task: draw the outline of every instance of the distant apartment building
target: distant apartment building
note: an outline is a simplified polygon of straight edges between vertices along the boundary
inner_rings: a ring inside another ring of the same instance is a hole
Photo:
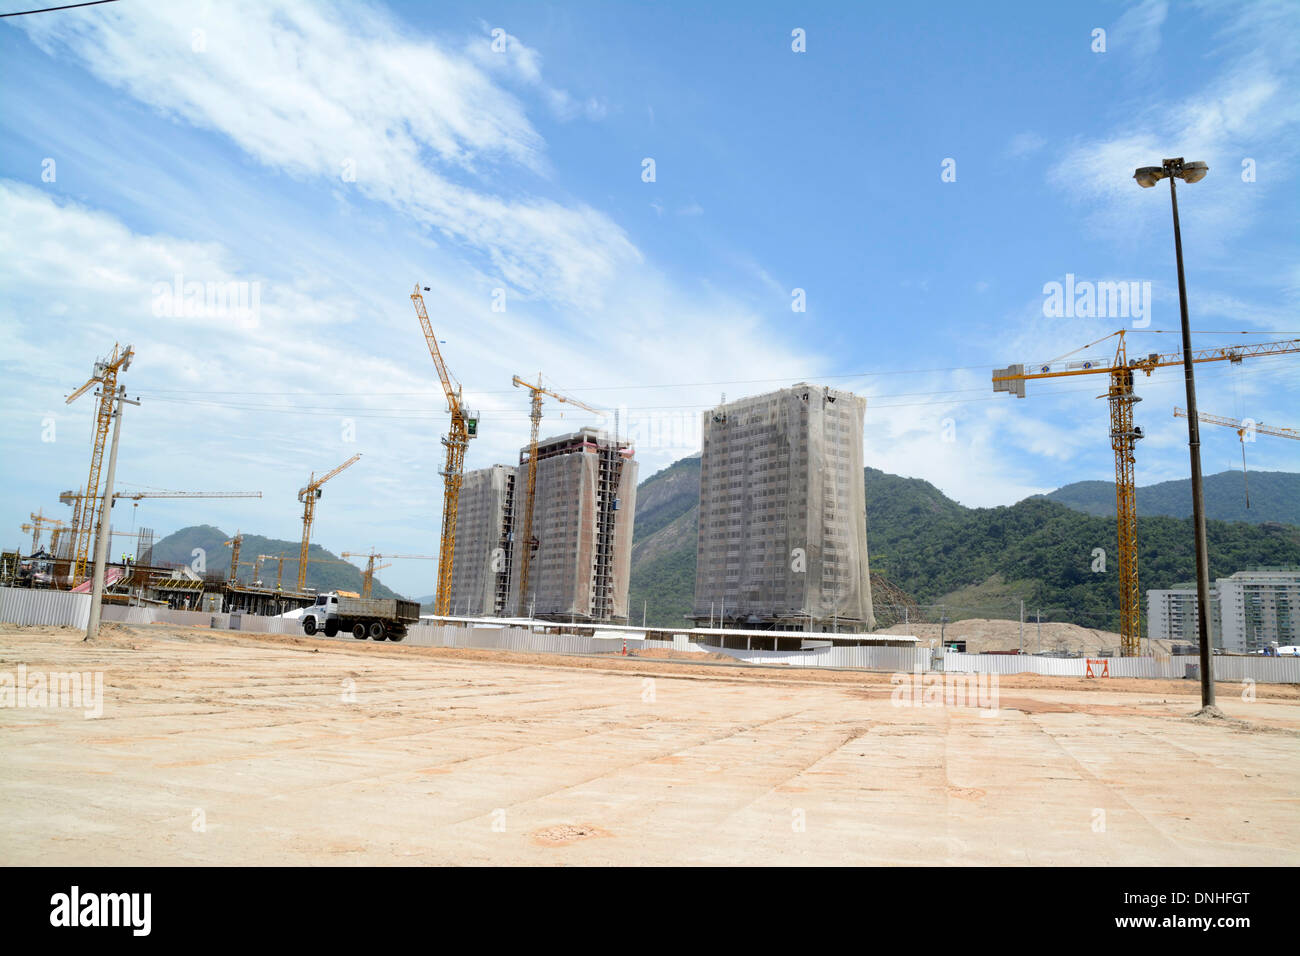
[[[1300,644],[1300,569],[1261,569],[1240,571],[1226,578],[1219,578],[1216,583],[1221,609],[1223,646],[1226,651],[1240,653],[1253,653],[1273,645],[1284,646]]]
[[[789,388],[720,405],[703,415],[696,581],[692,617],[699,623],[772,630],[860,630],[875,627],[867,552],[863,448],[864,399],[849,392],[803,383]]]
[[[516,475],[514,467],[501,465],[464,473],[457,513],[450,609],[452,616],[499,616],[506,613],[510,587]]]
[[[1178,584],[1169,589],[1152,589],[1147,591],[1148,616],[1147,639],[1169,641],[1174,643],[1195,645],[1199,643],[1199,612],[1196,585],[1192,584]],[[1221,646],[1221,626],[1218,590],[1211,588],[1211,630],[1212,646]]]
[[[626,623],[638,466],[630,446],[593,427],[539,441],[533,516],[533,546],[526,592],[521,590],[520,577],[528,470],[528,448],[522,449],[520,463],[515,472],[515,498],[517,514],[510,569],[510,607],[513,614],[551,620],[596,623]]]
[[[1300,643],[1300,569],[1254,569],[1241,571],[1217,580],[1211,590],[1211,625],[1212,645],[1231,653],[1255,653],[1273,645],[1284,646]],[[1148,637],[1195,645],[1199,641],[1197,597],[1194,583],[1169,589],[1148,591]]]

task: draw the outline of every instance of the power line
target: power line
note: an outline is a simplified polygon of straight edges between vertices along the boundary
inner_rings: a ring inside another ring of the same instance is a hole
[[[0,18],[10,17],[57,11],[104,4],[104,3],[117,2],[117,0],[88,0],[88,2],[84,2],[59,6],[23,11],[0,14]]]

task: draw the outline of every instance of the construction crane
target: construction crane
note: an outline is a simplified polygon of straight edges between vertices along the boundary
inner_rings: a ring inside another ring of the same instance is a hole
[[[123,499],[136,501],[147,498],[154,499],[187,498],[227,499],[236,498],[262,498],[262,492],[184,492],[161,491],[157,492],[118,492],[113,495],[114,500]]]
[[[237,534],[231,539],[224,542],[223,545],[232,548],[231,563],[229,578],[231,584],[237,583],[238,578],[239,556],[243,538],[243,534],[237,531]]]
[[[298,500],[304,504],[303,521],[303,531],[297,579],[297,592],[301,594],[304,590],[311,530],[314,519],[315,502],[320,498],[322,485],[349,467],[361,458],[361,454],[356,454],[321,477],[317,479],[313,472],[308,484],[298,491]]]
[[[99,493],[104,451],[109,428],[112,421],[118,374],[128,369],[134,353],[130,344],[121,349],[117,343],[108,357],[99,360],[95,363],[92,376],[65,400],[70,404],[95,385],[99,386],[99,399],[92,434],[92,453],[89,475],[85,490],[86,500],[76,527],[70,579],[70,585],[74,586],[85,579],[91,536],[101,516],[97,513],[102,509]]]
[[[363,588],[361,596],[366,598],[371,597],[375,572],[392,566],[390,564],[375,566],[376,559],[405,559],[438,560],[436,556],[419,555],[391,554],[386,555],[373,552],[364,553],[348,552],[344,551],[341,556],[345,558],[354,557],[366,557],[367,565],[363,573]]]
[[[420,286],[417,282],[411,297],[447,400],[450,422],[449,434],[441,439],[446,449],[446,463],[442,473],[444,480],[444,501],[439,552],[438,578],[435,600],[435,613],[443,615],[448,614],[455,547],[455,529],[465,453],[469,440],[477,436],[478,414],[467,411],[463,406],[461,389],[458,383],[453,387],[452,379],[443,359],[422,298]]]
[[[51,528],[51,554],[56,546],[59,531],[67,527],[61,520],[45,517],[42,510],[38,508],[38,512],[30,514],[31,523],[24,523],[21,527],[22,532],[31,532],[33,536],[31,553],[35,554],[38,550],[40,537],[44,529]]]
[[[1300,430],[1277,426],[1265,426],[1263,422],[1251,420],[1237,420],[1198,411],[1198,421],[1234,428],[1238,435],[1242,453],[1243,477],[1246,508],[1250,507],[1245,451],[1246,435],[1261,434],[1300,440]],[[1188,412],[1180,407],[1174,407],[1174,417],[1188,418]]]
[[[541,372],[535,385],[516,375],[512,380],[514,387],[524,387],[530,391],[530,420],[531,424],[525,504],[523,513],[524,525],[520,553],[519,576],[519,602],[526,601],[532,552],[539,544],[533,533],[533,525],[537,467],[537,455],[543,396],[548,395],[562,403],[566,403],[603,416],[603,412],[574,398],[562,395],[543,386]],[[447,609],[442,607],[437,613],[446,615]],[[522,608],[516,609],[522,613]]]
[[[278,564],[277,569],[277,580],[276,589],[280,590],[282,586],[282,578],[284,559],[284,553],[276,555],[269,555],[259,554],[254,564],[254,576],[255,580],[260,579],[260,573],[261,563],[265,560],[276,560]]]
[[[1125,330],[1120,330],[1045,364],[1035,365],[1018,364],[992,371],[993,392],[1009,392],[1019,398],[1025,397],[1025,384],[1028,380],[1099,374],[1110,376],[1109,389],[1103,397],[1109,400],[1111,442],[1115,457],[1121,652],[1122,656],[1138,656],[1141,652],[1141,608],[1138,575],[1136,492],[1134,470],[1136,441],[1144,437],[1141,429],[1133,423],[1133,405],[1141,399],[1133,391],[1134,374],[1139,371],[1149,376],[1156,368],[1183,365],[1183,352],[1148,355],[1129,359],[1126,350]],[[1244,358],[1300,352],[1300,338],[1245,346],[1216,347],[1192,350],[1192,363],[1226,361],[1240,363]],[[1109,363],[1090,360],[1065,361],[1072,356],[1117,336],[1118,340],[1115,356]]]

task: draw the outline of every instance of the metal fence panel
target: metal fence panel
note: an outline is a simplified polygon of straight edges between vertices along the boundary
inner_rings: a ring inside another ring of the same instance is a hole
[[[89,594],[76,594],[60,591],[20,588],[0,587],[0,622],[30,626],[72,627],[85,628],[88,623],[91,599]]]

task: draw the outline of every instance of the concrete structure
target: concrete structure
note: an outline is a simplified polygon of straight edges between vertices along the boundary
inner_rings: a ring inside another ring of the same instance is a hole
[[[853,631],[875,627],[867,553],[863,459],[863,423],[866,400],[851,393],[802,383],[794,387],[721,405],[704,414],[695,595],[692,618],[719,626],[779,630]]]
[[[450,602],[453,613],[470,616],[499,615],[506,610],[511,578],[516,479],[515,468],[503,464],[464,473],[459,498]]]
[[[1226,578],[1219,578],[1216,583],[1222,618],[1222,645],[1227,652],[1254,653],[1273,645],[1286,646],[1300,643],[1300,569],[1262,568],[1237,572]]]
[[[524,541],[516,534],[511,557],[510,605],[514,614],[552,620],[617,623],[626,623],[638,467],[629,444],[616,442],[602,430],[587,427],[577,432],[539,441],[533,525],[536,548],[531,559],[527,594],[520,593],[518,571]],[[528,467],[528,449],[524,447],[515,477],[517,508],[525,507]]]
[[[1284,646],[1300,643],[1300,569],[1255,569],[1241,571],[1217,580],[1211,591],[1211,643],[1229,653],[1256,653],[1273,645]],[[1181,584],[1172,589],[1148,591],[1148,639],[1163,639],[1194,645],[1198,643],[1198,615],[1195,584]]]
[[[1151,589],[1147,591],[1147,639],[1152,640],[1167,640],[1178,644],[1199,645],[1199,611],[1195,583],[1186,583],[1167,589]],[[1221,616],[1218,588],[1211,588],[1211,632],[1212,646],[1222,646]]]

